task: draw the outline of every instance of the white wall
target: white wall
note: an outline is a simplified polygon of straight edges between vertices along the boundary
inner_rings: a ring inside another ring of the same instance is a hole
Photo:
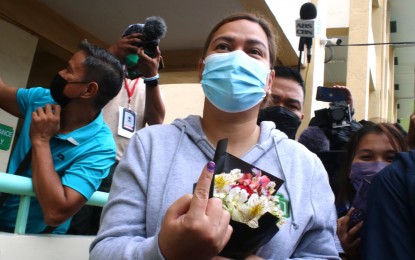
[[[2,79],[6,85],[9,85],[19,87],[26,87],[27,82],[38,40],[36,37],[0,19],[0,79]],[[12,116],[0,109],[0,124],[13,128],[14,136],[17,122],[17,118]],[[0,171],[5,172],[10,154],[11,147],[6,150],[0,150]],[[0,139],[5,137],[0,136]]]
[[[94,238],[94,236],[84,236],[62,235],[23,235],[4,233],[0,232],[0,259],[8,260],[17,259],[26,260],[24,259],[43,260],[51,259],[49,260],[89,260],[89,246]]]
[[[298,49],[299,37],[296,36],[296,32],[295,21],[296,19],[300,18],[300,9],[303,4],[310,1],[304,0],[265,0],[274,15],[277,21],[281,27],[285,35],[292,46],[296,52]]]
[[[327,1],[328,5],[327,22],[327,28],[348,28],[349,26],[349,19],[350,1],[348,0],[329,0],[331,1]]]
[[[401,123],[405,128],[409,127],[409,118],[412,113],[415,112],[415,100],[411,98],[406,98],[408,99],[397,99],[396,104],[399,104],[400,109],[397,109],[397,119],[398,117],[401,121]]]
[[[164,123],[167,124],[171,123],[174,119],[179,118],[184,118],[191,114],[194,115],[202,115],[204,100],[205,96],[201,85],[196,83],[194,84],[167,84],[161,85],[161,89],[163,98],[165,104],[166,114],[165,118]]]

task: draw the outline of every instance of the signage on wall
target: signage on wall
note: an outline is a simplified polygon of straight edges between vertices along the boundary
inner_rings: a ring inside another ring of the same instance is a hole
[[[8,150],[10,147],[14,131],[13,128],[2,124],[0,124],[0,150]]]

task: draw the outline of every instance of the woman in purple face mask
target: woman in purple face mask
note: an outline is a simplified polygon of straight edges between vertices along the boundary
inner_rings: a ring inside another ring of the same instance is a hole
[[[365,194],[368,186],[375,174],[391,163],[398,152],[407,151],[408,147],[403,134],[397,127],[390,123],[377,123],[367,121],[363,125],[351,138],[346,148],[347,151],[345,161],[344,174],[340,177],[342,182],[338,196],[336,196],[336,205],[339,217],[338,221],[337,234],[347,259],[360,259],[360,232],[362,228],[366,198]]]

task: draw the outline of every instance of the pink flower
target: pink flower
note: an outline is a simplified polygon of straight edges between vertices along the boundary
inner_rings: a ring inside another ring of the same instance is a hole
[[[240,179],[238,179],[238,183],[241,184],[246,185],[246,186],[250,185],[252,177],[252,174],[248,173],[244,173]]]
[[[246,190],[246,191],[249,195],[250,196],[256,192],[253,190],[247,185],[241,184],[237,184],[239,185],[235,185],[231,188],[238,187],[242,190]]]
[[[215,176],[215,184],[214,197],[220,198],[222,201],[224,209],[229,211],[233,220],[244,223],[253,228],[258,227],[258,219],[267,212],[278,217],[277,225],[282,224],[282,212],[279,206],[277,197],[273,195],[275,192],[275,182],[271,181],[268,176],[262,175],[261,171],[257,169],[252,169],[252,173],[241,173],[241,169],[234,169],[229,173],[222,173]]]

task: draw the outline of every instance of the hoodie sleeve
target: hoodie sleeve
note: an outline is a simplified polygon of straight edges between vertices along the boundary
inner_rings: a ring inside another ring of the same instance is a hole
[[[339,259],[338,253],[336,249],[334,240],[336,227],[336,213],[334,203],[334,195],[329,185],[328,176],[321,161],[316,157],[314,157],[314,162],[315,166],[311,183],[310,184],[310,199],[314,215],[309,224],[309,228],[304,232],[303,236],[294,252],[292,256],[294,258],[306,258],[329,259]]]
[[[99,233],[91,245],[90,250],[90,260],[98,259],[100,260],[111,259],[163,259],[158,244],[158,232],[153,236],[147,236],[146,216],[147,208],[147,198],[146,198],[148,178],[147,174],[149,158],[140,139],[137,132],[131,139],[126,151],[115,171],[108,202],[105,206],[102,213]]]

